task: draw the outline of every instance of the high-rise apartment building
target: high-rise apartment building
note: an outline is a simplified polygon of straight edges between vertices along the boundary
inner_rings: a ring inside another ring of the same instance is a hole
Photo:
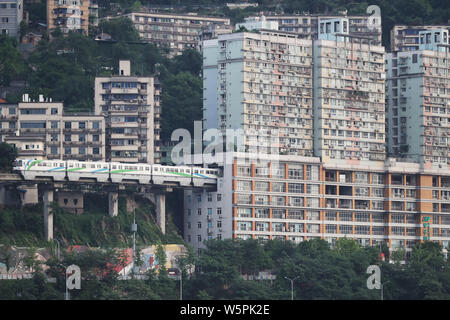
[[[351,163],[374,160],[385,161],[385,57],[384,47],[364,43],[363,39],[351,36],[348,27],[349,23],[348,19],[340,18],[320,21],[318,40],[314,40],[314,77],[313,81],[314,103],[314,155],[320,157],[324,161],[335,159]]]
[[[76,31],[81,32],[87,35],[89,31],[89,26],[98,24],[98,0],[47,0],[47,29],[49,33],[58,28],[64,33],[68,33],[70,31]]]
[[[160,130],[159,123],[160,116],[159,95],[160,90],[158,82],[152,77],[142,77],[132,76],[130,61],[119,61],[119,75],[108,77],[96,77],[95,82],[95,114],[104,115],[106,119],[106,147],[107,161],[128,162],[159,163],[160,158],[159,145],[159,134]]]
[[[8,35],[12,37],[18,37],[20,29],[20,24],[23,19],[23,0],[0,0],[0,35]]]
[[[312,46],[310,40],[300,39],[297,34],[266,30],[262,30],[258,33],[242,32],[222,35],[217,39],[205,41],[203,45],[204,106],[203,129],[216,128],[224,132],[228,129],[242,129],[244,133],[244,152],[250,152],[263,144],[270,147],[271,152],[307,156],[312,156],[313,146]]]
[[[449,90],[450,80],[449,31],[445,29],[436,29],[419,32],[419,50],[411,51],[392,52],[387,55],[386,71],[387,75],[387,95],[386,100],[387,108],[388,148],[391,156],[405,158],[421,163],[426,168],[434,167],[450,169],[450,94]]]
[[[271,153],[310,156],[314,155],[326,159],[334,159],[352,163],[360,161],[385,160],[385,53],[383,47],[356,41],[357,37],[349,35],[348,20],[343,18],[320,21],[318,40],[306,40],[293,33],[265,30],[255,33],[244,32],[222,35],[217,39],[205,41],[203,46],[204,104],[204,129],[217,128],[225,133],[226,129],[242,129],[244,133],[244,151],[251,151],[263,143],[271,145]]]
[[[205,16],[198,16],[195,14],[177,14],[155,13],[134,12],[124,16],[129,17],[133,22],[142,40],[159,45],[167,47],[170,51],[170,56],[174,56],[189,48],[197,48],[198,44],[199,36],[201,32],[211,30],[211,25],[230,25],[230,19],[226,18],[211,17]]]
[[[436,25],[418,26],[395,25],[391,30],[390,35],[390,52],[403,51],[414,51],[419,50],[420,42],[419,36],[419,32],[424,31],[440,29],[445,29],[450,30],[450,26],[440,26]]]
[[[364,15],[360,15],[356,16],[344,14],[340,15],[302,14],[304,15],[282,15],[268,16],[266,17],[267,21],[277,21],[279,26],[279,31],[293,32],[300,34],[302,38],[311,39],[319,39],[319,28],[320,22],[335,19],[348,19],[348,31],[349,35],[359,37],[358,43],[362,40],[367,43],[369,39],[373,45],[381,45],[382,39],[381,18]]]
[[[17,147],[19,157],[30,157],[45,159],[57,159],[66,160],[71,159],[85,161],[105,161],[105,121],[103,116],[90,114],[64,114],[62,102],[53,102],[40,96],[39,101],[33,101],[25,94],[23,101],[17,104],[1,104],[1,127],[0,131],[2,141],[13,144]]]
[[[397,162],[394,158],[384,162],[374,162],[363,165],[320,161],[318,157],[278,156],[275,161],[270,157],[259,156],[256,162],[247,154],[235,153],[231,164],[224,166],[223,177],[218,179],[217,191],[197,190],[186,190],[184,202],[184,239],[195,248],[203,248],[205,240],[230,238],[279,239],[299,242],[319,237],[332,244],[339,238],[345,237],[355,239],[363,246],[386,244],[392,249],[405,248],[408,253],[417,242],[429,240],[441,243],[446,249],[450,246],[450,171],[421,168],[418,163]]]

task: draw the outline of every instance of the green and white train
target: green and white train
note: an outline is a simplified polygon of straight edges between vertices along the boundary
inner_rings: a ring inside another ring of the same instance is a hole
[[[173,166],[153,165],[141,163],[96,162],[90,162],[67,160],[49,160],[19,159],[15,161],[14,170],[22,175],[25,180],[45,179],[49,178],[54,181],[85,181],[89,180],[99,182],[108,183],[126,183],[132,182],[142,184],[157,184],[174,183],[180,186],[192,186],[201,187],[207,184],[216,184],[220,173],[220,169],[203,168],[194,166]]]

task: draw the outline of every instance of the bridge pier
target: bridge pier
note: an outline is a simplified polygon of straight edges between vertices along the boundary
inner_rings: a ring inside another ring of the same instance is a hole
[[[53,215],[52,208],[51,206],[53,201],[54,195],[54,191],[52,190],[44,190],[43,198],[44,210],[44,228],[45,238],[48,242],[49,241],[53,239]]]
[[[110,217],[114,217],[118,215],[118,192],[108,192],[109,213]]]
[[[165,234],[166,218],[166,195],[163,193],[159,194],[155,194],[156,214],[156,218],[158,226],[159,226],[162,233]]]

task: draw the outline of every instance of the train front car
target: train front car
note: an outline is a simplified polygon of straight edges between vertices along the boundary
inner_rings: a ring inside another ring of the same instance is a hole
[[[139,163],[130,164],[122,163],[116,163],[112,162],[114,163],[110,163],[111,169],[110,167],[111,179],[112,183],[120,183],[125,182],[145,184],[150,184],[151,176],[151,166],[147,164]]]
[[[153,184],[161,185],[165,183],[174,184],[181,186],[187,186],[191,185],[192,175],[190,167],[184,166],[178,166],[176,167],[170,166],[152,165],[152,180]]]
[[[67,161],[67,174],[69,181],[91,180],[99,182],[108,182],[109,176],[109,164],[105,162],[93,162],[71,161]]]
[[[19,169],[24,179],[28,180],[32,180],[38,178],[49,178],[55,181],[64,181],[66,174],[66,168],[65,161],[57,160],[34,160],[31,159],[27,160],[22,160],[22,165]]]
[[[219,171],[216,169],[212,169],[196,167],[192,167],[193,173],[193,185],[197,187],[201,187],[205,185],[206,184],[216,184]]]

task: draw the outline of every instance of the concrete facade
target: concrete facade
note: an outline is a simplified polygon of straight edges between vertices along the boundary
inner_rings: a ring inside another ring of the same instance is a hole
[[[369,161],[385,161],[385,56],[384,47],[365,44],[364,41],[357,42],[358,38],[348,36],[348,19],[334,19],[320,22],[319,40],[314,41],[314,77],[313,81],[314,105],[314,155],[325,161],[329,159],[338,159],[344,163],[355,163]]]
[[[160,123],[160,91],[159,82],[153,77],[140,77],[132,76],[130,61],[121,61],[119,67],[119,76],[95,78],[95,114],[104,116],[106,120],[106,145],[107,161],[120,162],[128,162],[159,163],[160,159],[159,143]]]
[[[23,101],[16,105],[6,104],[0,104],[1,110],[0,121],[1,125],[0,134],[2,140],[16,146],[20,158],[75,160],[91,160],[98,161],[105,160],[105,120],[102,115],[84,114],[64,114],[62,102],[54,102],[41,96],[37,102],[24,95]]]
[[[56,195],[57,195],[58,202],[58,206],[64,209],[69,212],[76,213],[74,214],[79,214],[83,213],[84,209],[83,193],[81,192],[66,192],[58,191]]]
[[[425,43],[419,43],[419,50],[411,51],[392,52],[387,55],[386,73],[387,77],[386,97],[387,113],[387,124],[388,132],[387,137],[388,151],[392,156],[404,158],[410,161],[417,161],[427,168],[433,168],[450,169],[450,117],[449,68],[450,64],[447,29],[420,31],[419,38]],[[437,44],[434,40],[438,40]]]
[[[375,18],[366,15],[354,16],[345,14],[337,15],[304,14],[302,15],[284,15],[266,16],[267,21],[274,21],[278,22],[278,30],[281,31],[296,33],[307,39],[318,39],[320,22],[328,20],[339,19],[348,19],[349,24],[348,28],[349,35],[364,38],[366,43],[370,40],[373,45],[381,45],[382,39],[381,18]],[[380,21],[373,21],[373,19],[377,19]]]
[[[8,35],[12,37],[18,38],[20,34],[20,24],[23,19],[23,0],[0,0],[0,35]]]
[[[225,134],[228,129],[242,129],[244,133],[243,151],[252,152],[264,144],[273,152],[284,154],[312,155],[313,148],[312,91],[312,51],[311,40],[304,40],[293,34],[267,30],[262,30],[258,33],[249,33],[245,32],[221,35],[218,39],[204,41],[203,52],[204,62],[203,67],[204,95],[203,129],[217,128]]]
[[[420,41],[419,37],[419,33],[422,31],[441,29],[445,29],[450,31],[450,26],[435,25],[421,26],[413,26],[399,25],[395,25],[390,32],[390,51],[393,52],[414,51],[419,50]]]

